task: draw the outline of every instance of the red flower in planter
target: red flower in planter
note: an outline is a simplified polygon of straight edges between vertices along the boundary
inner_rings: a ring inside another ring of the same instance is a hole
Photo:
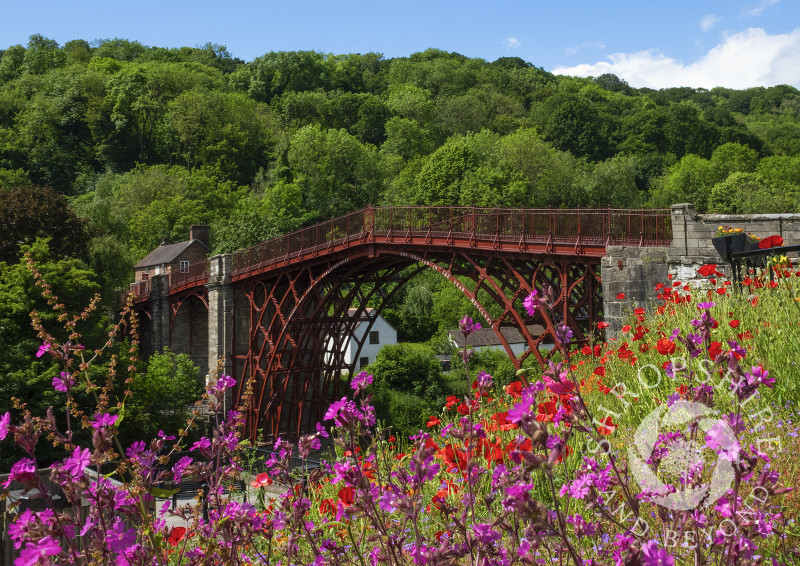
[[[779,247],[783,245],[783,238],[778,235],[773,235],[763,239],[759,243],[759,249],[767,249],[775,247]]]

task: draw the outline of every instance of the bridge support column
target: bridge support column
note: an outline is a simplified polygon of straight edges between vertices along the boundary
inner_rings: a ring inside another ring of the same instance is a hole
[[[606,331],[606,336],[610,338],[617,335],[635,308],[642,307],[647,308],[655,299],[654,287],[659,283],[668,284],[668,269],[667,258],[668,248],[656,247],[640,247],[608,246],[605,255],[601,261],[601,268],[604,320],[610,324]],[[625,298],[617,298],[623,292]]]
[[[169,275],[156,275],[151,277],[150,309],[151,317],[151,325],[150,348],[152,353],[162,352],[164,348],[169,346],[170,309],[169,292]]]
[[[231,285],[231,254],[223,254],[214,256],[209,259],[209,279],[207,284],[208,294],[208,366],[210,375],[215,375],[215,368],[227,375],[231,375],[232,369],[232,359],[234,304],[233,289]],[[230,399],[226,399],[226,411],[230,406]]]

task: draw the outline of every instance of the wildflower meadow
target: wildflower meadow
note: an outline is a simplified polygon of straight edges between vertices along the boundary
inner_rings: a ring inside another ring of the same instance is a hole
[[[82,564],[469,565],[693,565],[800,564],[800,498],[794,490],[800,470],[800,325],[800,274],[788,259],[774,266],[773,279],[759,269],[736,287],[713,264],[700,268],[701,284],[667,281],[655,288],[652,309],[636,309],[614,340],[602,340],[607,324],[600,323],[591,343],[574,344],[571,329],[559,322],[558,343],[546,368],[521,369],[513,381],[501,384],[485,371],[472,375],[470,395],[450,398],[410,438],[397,438],[390,427],[377,421],[369,392],[380,375],[359,374],[351,379],[351,394],[331,403],[321,423],[294,444],[277,438],[262,474],[249,474],[240,437],[241,412],[222,413],[223,399],[234,380],[222,374],[209,385],[205,399],[212,418],[212,431],[189,445],[185,430],[161,432],[155,440],[122,446],[116,432],[124,413],[124,403],[110,404],[102,384],[88,384],[98,403],[94,414],[80,414],[71,401],[71,389],[103,367],[105,351],[88,352],[81,346],[80,323],[93,304],[77,316],[65,312],[40,275],[36,279],[66,330],[62,341],[47,333],[33,314],[43,344],[33,355],[56,357],[64,369],[52,382],[70,411],[63,431],[52,417],[35,417],[22,408],[0,416],[0,441],[14,444],[26,454],[14,464],[5,487],[40,494],[42,510],[9,513],[6,522],[18,566],[41,564]],[[203,483],[196,502],[171,509],[170,488],[189,477]],[[519,304],[531,318],[541,309],[551,310],[552,289],[539,289]],[[48,441],[63,449],[63,458],[44,470],[37,460],[37,446]],[[465,317],[459,326],[465,338],[480,325]],[[132,357],[136,358],[136,326],[128,322]],[[127,317],[110,333],[108,346],[123,332]],[[320,450],[324,457],[317,468],[307,464]],[[88,431],[86,444],[76,442],[76,430]],[[471,353],[466,347],[459,353],[468,369]]]

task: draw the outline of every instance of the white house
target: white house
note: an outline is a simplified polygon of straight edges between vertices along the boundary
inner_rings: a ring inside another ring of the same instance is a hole
[[[484,349],[497,349],[505,351],[500,339],[492,328],[492,327],[475,330],[469,335],[467,341],[467,346],[477,351]],[[500,332],[508,343],[515,356],[522,354],[527,348],[527,344],[521,333],[516,327],[508,326],[500,326]],[[455,347],[464,348],[464,335],[458,330],[449,331],[449,337],[450,341]],[[544,328],[540,325],[528,325],[527,329],[532,336],[538,336],[544,332]],[[553,343],[540,343],[540,349],[548,350],[553,348]]]
[[[384,345],[397,343],[397,331],[381,316],[372,308],[366,308],[360,318],[352,332],[342,340],[341,345],[343,352],[342,365],[349,365],[355,362],[354,366],[356,371],[375,361],[378,352]],[[330,360],[336,342],[332,336],[327,342],[326,362]],[[347,317],[353,317],[358,309],[350,309]],[[362,348],[358,351],[360,343]],[[369,327],[369,335],[366,334]]]

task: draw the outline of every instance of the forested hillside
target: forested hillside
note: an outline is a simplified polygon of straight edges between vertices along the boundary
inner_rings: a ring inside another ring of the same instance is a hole
[[[404,58],[386,59],[377,53],[334,55],[311,52],[270,52],[246,64],[217,45],[169,50],[125,40],[71,41],[64,45],[35,34],[27,46],[13,45],[0,52],[0,206],[5,220],[0,235],[0,260],[15,262],[21,244],[51,234],[54,250],[83,258],[107,280],[107,289],[125,282],[131,265],[168,236],[173,242],[185,239],[190,223],[211,223],[214,252],[229,251],[369,204],[594,207],[666,206],[673,202],[692,201],[700,211],[761,212],[796,210],[800,199],[800,91],[787,86],[743,90],[674,88],[665,90],[635,89],[613,75],[584,79],[554,76],[516,57],[487,62],[433,49]]]

